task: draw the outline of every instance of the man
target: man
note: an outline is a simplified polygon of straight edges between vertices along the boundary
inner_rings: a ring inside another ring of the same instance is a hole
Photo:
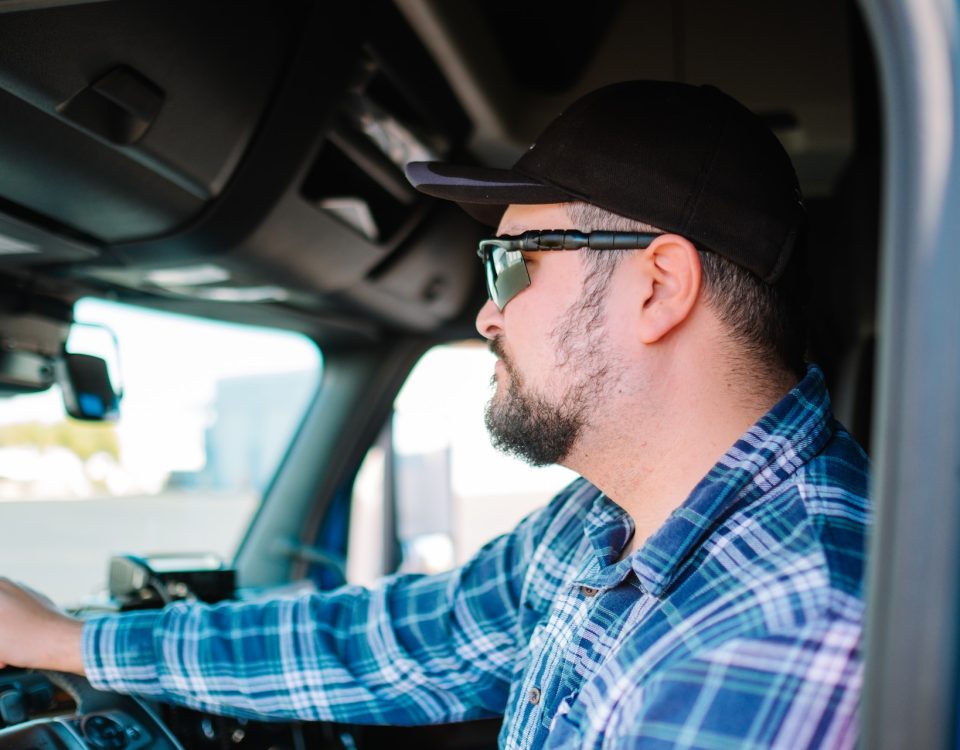
[[[856,741],[856,710],[862,673],[861,638],[867,461],[862,451],[832,418],[820,370],[802,367],[803,346],[789,280],[803,213],[793,167],[775,137],[748,111],[714,88],[632,81],[607,87],[582,98],[554,121],[511,171],[412,164],[407,173],[419,190],[458,202],[483,221],[498,223],[498,238],[480,243],[490,298],[476,322],[499,358],[487,422],[495,443],[538,464],[560,462],[584,475],[545,507],[448,575],[391,578],[374,592],[353,587],[272,604],[175,605],[166,609],[77,623],[9,584],[0,585],[0,661],[85,672],[96,687],[137,693],[235,715],[406,724],[442,722],[505,714],[500,741],[504,748],[767,747],[848,747]]]

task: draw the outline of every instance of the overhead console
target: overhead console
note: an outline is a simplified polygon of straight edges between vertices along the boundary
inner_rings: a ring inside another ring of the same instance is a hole
[[[475,279],[469,251],[438,257],[433,231],[474,233],[474,225],[454,211],[425,221],[433,206],[409,187],[401,171],[405,161],[454,155],[469,136],[469,122],[436,65],[390,1],[366,0],[344,4],[307,2],[242,3],[129,0],[62,4],[24,1],[0,16],[0,269],[69,262],[63,271],[123,294],[192,303],[208,312],[246,305],[283,305],[314,316],[350,310],[406,328],[429,329],[460,312]]]
[[[0,139],[0,194],[9,207],[105,244],[161,235],[178,228],[222,192],[246,150],[284,68],[298,20],[288,4],[159,3],[135,0],[72,5],[0,14],[0,109],[4,113]]]

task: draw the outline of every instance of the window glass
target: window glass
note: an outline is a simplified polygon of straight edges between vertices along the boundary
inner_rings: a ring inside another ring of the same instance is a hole
[[[118,423],[86,423],[67,418],[57,386],[45,392],[0,399],[0,574],[29,584],[65,606],[79,603],[103,588],[110,554],[214,553],[229,561],[279,464],[318,386],[321,360],[317,347],[303,335],[186,317],[95,300],[81,300],[74,311],[77,321],[107,325],[116,335],[120,361],[109,362],[114,375],[120,374],[124,390]],[[91,328],[75,327],[76,337],[90,337]]]
[[[465,562],[488,540],[513,528],[523,517],[544,504],[577,475],[562,467],[535,468],[493,449],[483,421],[484,407],[492,394],[491,381],[496,358],[483,343],[472,341],[434,347],[420,360],[395,400],[392,428],[393,478],[397,502],[393,512],[402,560],[401,571],[435,573]],[[384,450],[376,446],[368,455],[355,485],[347,577],[354,583],[370,584],[380,570],[384,519],[389,519],[391,510],[383,507]]]

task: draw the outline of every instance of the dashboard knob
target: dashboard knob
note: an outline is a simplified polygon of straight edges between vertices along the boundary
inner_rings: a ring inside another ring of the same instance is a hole
[[[81,726],[84,736],[90,744],[99,750],[121,750],[127,746],[128,736],[123,726],[115,720],[109,717],[101,715],[91,715],[84,718]]]

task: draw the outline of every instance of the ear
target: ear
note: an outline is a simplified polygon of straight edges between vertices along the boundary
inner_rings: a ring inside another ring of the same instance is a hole
[[[638,332],[642,343],[651,344],[661,340],[687,320],[693,310],[699,295],[701,280],[701,267],[699,255],[694,245],[686,238],[673,234],[659,236],[639,257],[644,277],[638,313]]]

